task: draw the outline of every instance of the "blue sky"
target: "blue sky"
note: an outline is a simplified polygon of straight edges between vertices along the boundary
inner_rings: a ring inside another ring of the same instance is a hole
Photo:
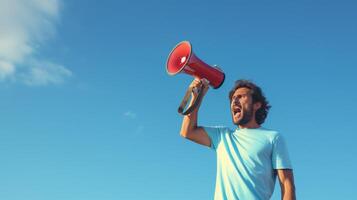
[[[165,65],[168,54],[179,41],[188,40],[192,42],[195,53],[207,63],[219,65],[227,76],[223,86],[216,90],[210,89],[202,104],[199,120],[200,125],[223,125],[234,128],[231,120],[227,95],[235,80],[243,78],[252,80],[260,85],[273,106],[264,127],[278,130],[285,136],[294,168],[298,199],[352,199],[354,195],[357,162],[354,156],[357,152],[355,142],[357,138],[355,128],[356,121],[357,49],[357,4],[353,1],[213,1],[114,1],[0,0],[0,172],[0,200],[56,200],[173,199],[213,199],[216,169],[214,152],[204,147],[182,139],[178,134],[182,118],[176,110],[192,78],[182,74],[172,77],[166,74]],[[280,200],[278,183],[272,199]]]

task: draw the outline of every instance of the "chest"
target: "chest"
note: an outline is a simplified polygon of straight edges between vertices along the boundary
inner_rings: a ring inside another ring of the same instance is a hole
[[[268,138],[260,135],[236,134],[225,135],[221,140],[221,144],[218,146],[217,151],[219,159],[221,159],[226,162],[230,162],[246,164],[251,165],[265,165],[271,162],[272,151],[272,147],[271,143]]]

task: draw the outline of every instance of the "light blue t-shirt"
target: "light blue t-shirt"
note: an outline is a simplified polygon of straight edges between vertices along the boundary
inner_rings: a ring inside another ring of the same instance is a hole
[[[266,200],[270,199],[274,189],[276,178],[276,174],[273,169],[292,169],[284,139],[278,132],[262,128],[252,129],[237,129],[234,131],[224,127],[204,127],[211,140],[211,148],[216,151],[217,159],[217,169],[215,193],[214,200]]]

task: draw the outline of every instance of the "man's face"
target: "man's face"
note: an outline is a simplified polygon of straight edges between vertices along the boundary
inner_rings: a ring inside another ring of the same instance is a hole
[[[231,100],[231,111],[232,115],[233,123],[237,125],[244,125],[248,123],[252,118],[254,115],[255,110],[253,108],[253,104],[252,97],[250,91],[250,89],[246,88],[238,88],[234,93]]]

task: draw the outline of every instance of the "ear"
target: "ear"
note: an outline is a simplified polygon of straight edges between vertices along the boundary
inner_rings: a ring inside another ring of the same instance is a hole
[[[255,102],[253,106],[255,111],[259,109],[260,107],[261,109],[262,103],[260,102],[256,102],[256,104]]]

